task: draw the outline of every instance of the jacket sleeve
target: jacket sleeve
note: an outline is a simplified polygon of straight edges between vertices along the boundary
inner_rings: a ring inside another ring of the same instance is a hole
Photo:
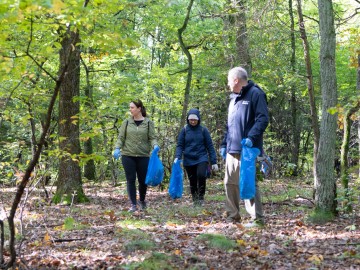
[[[126,121],[123,121],[119,129],[119,133],[117,141],[115,145],[115,148],[120,148],[120,149],[124,146],[125,140],[125,134],[126,124],[128,123],[128,119],[124,120]]]
[[[264,92],[260,90],[259,90],[254,93],[254,94],[252,98],[253,109],[255,113],[255,122],[248,134],[248,136],[253,142],[258,141],[261,137],[265,130],[269,122],[268,109],[266,98],[266,96]]]
[[[210,133],[209,133],[208,129],[204,127],[204,131],[205,143],[206,144],[205,146],[209,154],[210,160],[211,165],[213,165],[217,163],[216,152],[214,148]]]
[[[150,121],[149,119],[149,141],[151,145],[151,149],[152,147],[153,149],[154,145],[158,145],[155,133],[155,127],[153,121]]]
[[[186,129],[182,128],[181,132],[180,132],[178,137],[176,149],[175,154],[175,158],[182,159],[183,153],[185,149],[185,130]]]
[[[228,126],[227,123],[224,131],[224,136],[221,144],[221,148],[225,148],[226,150],[227,146],[227,136],[228,130]]]

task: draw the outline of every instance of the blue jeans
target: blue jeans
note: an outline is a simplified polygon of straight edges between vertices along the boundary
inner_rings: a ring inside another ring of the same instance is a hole
[[[147,171],[149,161],[149,157],[140,157],[126,156],[122,156],[122,162],[124,169],[127,182],[127,189],[128,195],[132,205],[136,205],[136,177],[138,178],[139,186],[139,193],[140,201],[145,201],[147,186],[145,182]]]

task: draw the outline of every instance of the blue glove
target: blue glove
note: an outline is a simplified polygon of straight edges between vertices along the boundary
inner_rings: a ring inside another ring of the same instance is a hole
[[[220,154],[225,161],[226,158],[226,148],[221,148],[220,150]]]
[[[114,150],[113,156],[117,161],[121,156],[121,152],[119,148],[117,148]]]
[[[250,148],[254,145],[253,144],[251,140],[252,139],[247,138],[243,140],[243,145],[244,145]]]
[[[160,147],[158,145],[154,145],[154,150],[159,151],[160,151]]]

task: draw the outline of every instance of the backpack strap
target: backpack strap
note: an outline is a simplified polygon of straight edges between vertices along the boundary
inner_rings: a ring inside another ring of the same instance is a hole
[[[205,148],[206,146],[206,144],[204,131],[204,127],[200,125],[202,130],[202,134],[204,142]],[[187,125],[184,125],[184,131],[185,133],[184,140],[185,142],[186,132],[186,127],[189,125],[185,124]]]
[[[127,130],[128,124],[129,122],[127,118],[126,120],[126,124],[125,129],[124,140],[125,142],[127,135]]]

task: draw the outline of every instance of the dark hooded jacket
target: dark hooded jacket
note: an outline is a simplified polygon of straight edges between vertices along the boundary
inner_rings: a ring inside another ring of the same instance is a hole
[[[201,121],[200,114],[199,110],[195,109],[190,109],[186,117],[187,121],[187,125],[182,129],[178,137],[178,141],[176,149],[175,157],[181,160],[183,155],[183,166],[191,166],[196,165],[202,162],[209,162],[209,156],[211,165],[216,164],[216,153],[212,141],[210,134],[206,127],[200,125]],[[199,119],[197,126],[191,126],[187,117],[191,114],[196,114]]]
[[[227,149],[227,153],[236,153],[240,154],[242,148],[241,141],[245,138],[250,138],[253,143],[253,146],[262,150],[263,146],[263,134],[269,122],[268,109],[267,105],[266,94],[253,82],[249,80],[247,85],[243,87],[241,91],[238,95],[233,93],[230,98],[231,98],[228,111],[228,117],[226,129],[221,147]]]

